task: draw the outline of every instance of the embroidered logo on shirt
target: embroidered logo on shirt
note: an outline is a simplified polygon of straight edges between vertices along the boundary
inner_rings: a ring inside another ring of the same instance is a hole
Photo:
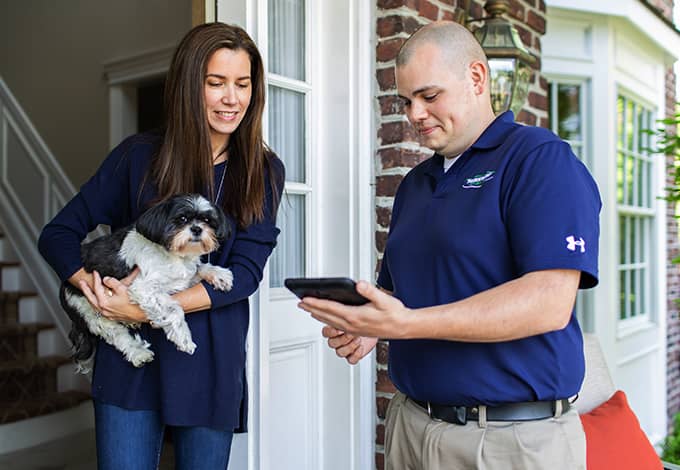
[[[573,235],[569,235],[571,236],[566,237],[567,245],[567,249],[571,251],[576,251],[577,247],[580,247],[580,251],[581,253],[585,253],[585,241],[581,236],[577,241],[576,239]]]
[[[462,186],[462,188],[471,189],[477,189],[481,187],[484,183],[492,179],[495,172],[496,171],[488,170],[484,173],[475,175],[471,178],[467,178],[465,183]]]

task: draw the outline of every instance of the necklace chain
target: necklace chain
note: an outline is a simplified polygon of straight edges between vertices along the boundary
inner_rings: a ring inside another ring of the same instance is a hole
[[[225,178],[226,170],[226,161],[225,164],[221,177],[220,183],[213,202],[216,206],[218,201],[221,194],[222,189]]]
[[[221,194],[227,168],[227,163],[225,160],[223,170],[219,186],[214,199],[213,204],[217,206],[218,201]],[[207,258],[207,262],[210,263],[211,253],[208,253]]]

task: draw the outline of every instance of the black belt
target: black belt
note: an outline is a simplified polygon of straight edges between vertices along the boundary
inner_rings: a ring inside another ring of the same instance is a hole
[[[570,409],[570,402],[566,399],[560,400],[510,403],[497,406],[486,406],[486,421],[528,421],[545,419],[555,416],[556,410],[556,402],[561,402],[563,414]],[[409,398],[415,403],[424,409],[432,419],[463,425],[469,420],[477,421],[479,417],[479,407],[473,406],[460,406],[440,405]]]

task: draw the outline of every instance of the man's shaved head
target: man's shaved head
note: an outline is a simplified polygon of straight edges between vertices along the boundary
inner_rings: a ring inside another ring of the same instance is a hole
[[[409,62],[413,55],[422,45],[431,44],[437,46],[446,64],[441,64],[450,66],[453,72],[460,77],[468,65],[476,60],[488,65],[486,56],[479,43],[469,30],[457,23],[449,21],[439,21],[424,26],[407,39],[400,50],[396,60],[396,67],[404,66]]]

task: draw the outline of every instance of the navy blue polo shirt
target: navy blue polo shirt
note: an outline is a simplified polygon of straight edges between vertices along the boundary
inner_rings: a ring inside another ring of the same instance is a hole
[[[580,288],[590,288],[597,284],[597,269],[600,199],[596,184],[584,165],[575,157],[569,146],[548,130],[516,124],[510,111],[498,117],[445,174],[442,156],[436,154],[406,174],[396,194],[389,233],[378,284],[391,291],[408,307],[418,308],[456,302],[534,271],[553,269],[574,269],[582,271]],[[391,379],[399,390],[412,398],[444,404],[469,405],[556,399],[572,396],[580,389],[584,374],[582,335],[574,313],[564,330],[511,341],[492,343],[475,343],[435,340],[390,340],[389,371]]]

